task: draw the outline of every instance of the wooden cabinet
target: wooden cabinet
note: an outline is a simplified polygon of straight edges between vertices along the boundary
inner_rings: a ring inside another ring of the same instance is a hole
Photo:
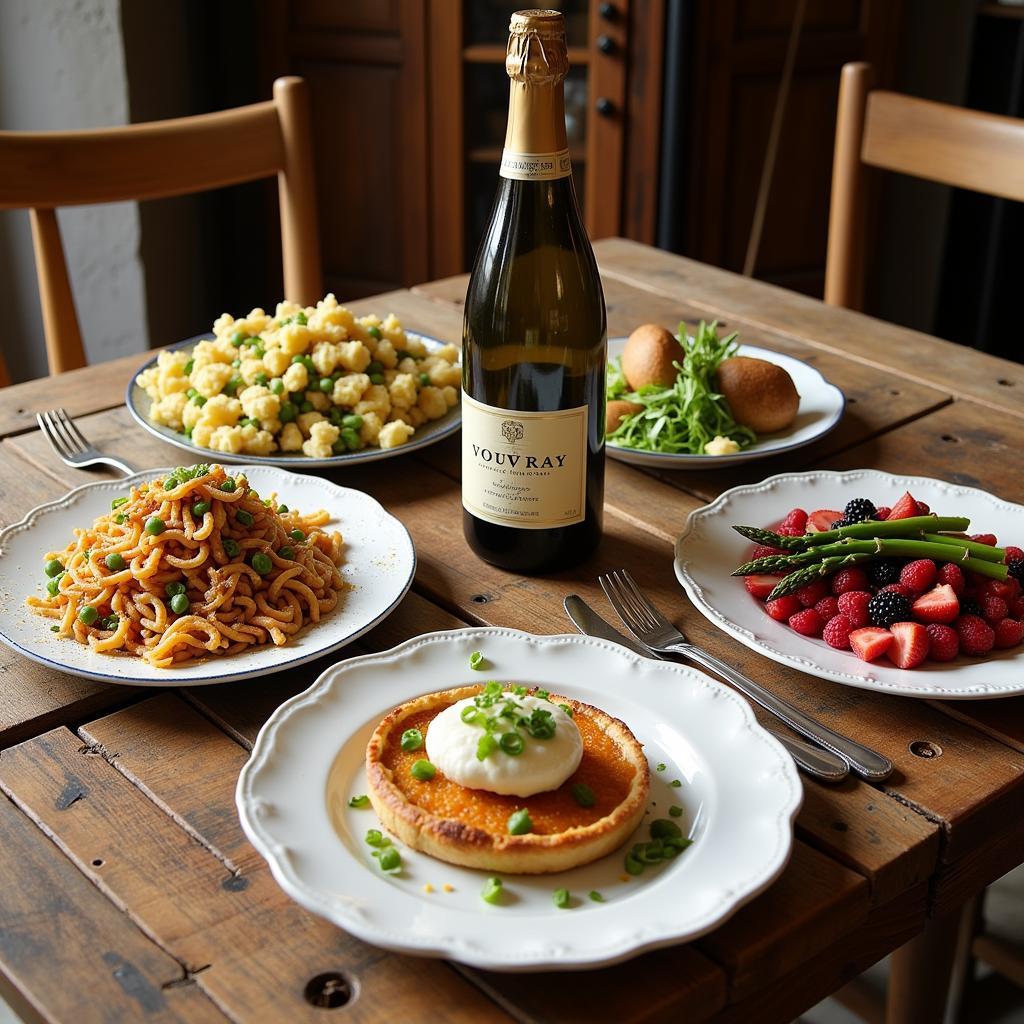
[[[264,7],[262,36],[271,55],[266,79],[285,72],[301,75],[310,83],[325,282],[341,296],[352,298],[468,270],[496,189],[507,112],[508,80],[503,67],[509,17],[523,3],[508,0],[272,0]],[[622,234],[653,241],[660,128],[662,0],[563,0],[571,69],[566,85],[567,125],[577,185],[588,229],[594,238]]]

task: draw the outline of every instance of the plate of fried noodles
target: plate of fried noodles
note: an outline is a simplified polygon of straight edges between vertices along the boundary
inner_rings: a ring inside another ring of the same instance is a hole
[[[89,483],[33,510],[0,532],[0,641],[47,667],[106,682],[148,686],[202,685],[270,674],[340,649],[384,619],[408,591],[415,571],[415,550],[405,527],[368,494],[317,478],[266,466],[199,465],[147,471],[120,480]]]

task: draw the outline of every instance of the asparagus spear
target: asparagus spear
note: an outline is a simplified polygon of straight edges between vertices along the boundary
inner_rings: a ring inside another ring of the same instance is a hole
[[[923,533],[923,539],[932,542],[952,544],[967,549],[973,557],[994,562],[1002,562],[1005,558],[1005,549],[980,543],[961,536],[932,533]]]
[[[941,531],[961,532],[969,526],[970,520],[965,517],[943,517],[928,515],[888,521],[867,520],[836,529],[792,537],[784,536],[757,527],[733,526],[735,530],[743,536],[757,543],[789,550],[798,550],[832,543],[847,537],[858,539],[887,538],[922,539],[926,531],[937,535]]]
[[[840,569],[871,558],[870,554],[851,553],[841,556],[831,556],[819,562],[796,570],[790,573],[781,580],[768,595],[765,601],[771,601],[795,591],[818,578],[828,576]]]

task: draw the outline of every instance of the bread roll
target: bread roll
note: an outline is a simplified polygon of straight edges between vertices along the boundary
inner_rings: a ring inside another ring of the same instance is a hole
[[[759,434],[778,432],[791,425],[796,417],[799,405],[799,395],[789,373],[776,364],[757,358],[738,356],[723,361],[718,368],[718,385],[737,422],[750,428]]]
[[[674,336],[667,329],[655,324],[644,324],[634,330],[628,339],[621,357],[622,371],[630,387],[635,391],[650,384],[666,387],[674,384],[678,372],[672,362],[684,363],[685,351]]]

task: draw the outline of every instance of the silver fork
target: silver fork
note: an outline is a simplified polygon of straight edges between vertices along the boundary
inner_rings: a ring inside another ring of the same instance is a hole
[[[133,475],[138,470],[126,461],[103,454],[86,440],[80,430],[64,409],[58,409],[36,414],[37,423],[56,453],[65,464],[81,469],[100,464],[112,466],[127,475]]]
[[[640,642],[653,651],[678,655],[716,673],[751,699],[774,714],[795,731],[840,756],[861,776],[871,781],[880,781],[888,777],[894,769],[891,761],[877,752],[829,728],[773,694],[727,663],[691,643],[642,593],[625,569],[599,576],[599,582],[606,596],[626,626]]]

